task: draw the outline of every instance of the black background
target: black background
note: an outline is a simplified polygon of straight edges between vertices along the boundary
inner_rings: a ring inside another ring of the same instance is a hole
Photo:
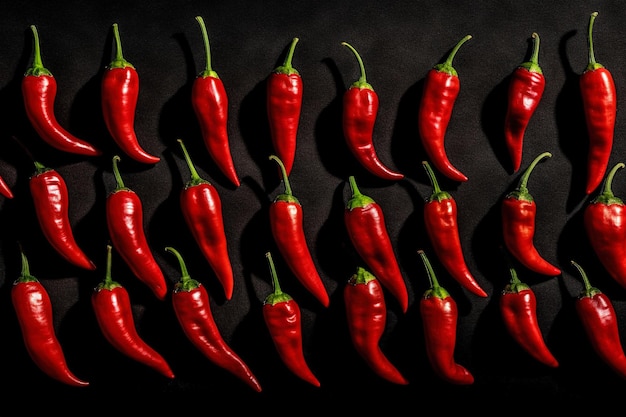
[[[621,333],[626,336],[626,292],[609,278],[590,250],[581,222],[587,141],[577,80],[587,64],[587,28],[590,12],[599,11],[594,30],[596,59],[612,71],[618,94],[618,116],[610,167],[625,158],[623,92],[626,87],[626,30],[623,24],[626,8],[620,1],[357,1],[63,1],[13,0],[0,2],[0,108],[0,173],[13,189],[16,198],[0,200],[0,331],[2,342],[3,399],[46,396],[45,406],[68,410],[85,398],[102,405],[130,397],[139,410],[171,400],[182,410],[186,405],[210,411],[270,407],[274,410],[282,400],[287,407],[355,410],[421,408],[428,404],[482,408],[504,401],[515,404],[550,399],[566,404],[593,397],[605,403],[625,384],[592,351],[577,318],[573,302],[583,285],[570,263],[573,258],[586,269],[593,284],[609,295],[619,316]],[[188,342],[175,319],[170,298],[159,302],[145,286],[136,280],[114,251],[112,276],[129,290],[140,335],[166,358],[177,376],[172,382],[115,351],[100,334],[89,300],[93,288],[103,277],[108,237],[104,212],[106,195],[114,188],[110,157],[119,151],[108,136],[101,116],[99,88],[103,68],[113,56],[111,24],[118,22],[125,58],[136,66],[141,84],[135,127],[143,148],[163,158],[154,166],[141,165],[121,155],[120,169],[124,182],[142,198],[148,241],[172,288],[180,276],[177,260],[163,249],[171,245],[181,252],[192,276],[208,286],[214,317],[225,339],[253,370],[264,390],[259,394],[208,361]],[[265,78],[281,62],[292,37],[300,37],[292,63],[303,77],[304,93],[296,159],[289,181],[303,207],[305,234],[332,302],[326,309],[304,290],[275,253],[281,286],[301,304],[306,358],[323,385],[317,389],[294,377],[279,360],[261,316],[262,301],[272,289],[264,252],[275,250],[268,223],[268,204],[283,189],[273,163],[265,111]],[[500,199],[517,184],[519,174],[511,173],[502,133],[508,77],[518,64],[529,58],[532,31],[541,35],[540,62],[547,82],[544,96],[526,133],[522,169],[544,150],[554,155],[537,166],[528,184],[538,206],[536,244],[543,256],[563,269],[562,277],[546,278],[519,267],[518,274],[536,292],[541,329],[561,367],[551,370],[528,357],[505,333],[497,307],[498,294],[510,276],[501,254]],[[380,347],[411,383],[396,387],[376,376],[354,352],[346,329],[342,290],[358,263],[347,238],[341,215],[349,194],[348,175],[355,175],[361,191],[380,203],[409,291],[409,310],[405,315],[388,295],[388,325]],[[458,203],[460,236],[468,265],[490,297],[483,300],[460,288],[443,269],[432,253],[421,218],[424,200],[432,191],[420,161],[426,158],[417,134],[416,115],[425,73],[444,58],[458,40],[472,34],[453,60],[462,84],[445,140],[451,162],[470,178],[462,185],[437,177]],[[20,272],[18,241],[25,248],[33,274],[45,285],[53,302],[55,326],[72,372],[91,383],[87,388],[69,388],[47,377],[32,363],[24,347],[10,297],[11,284]],[[185,227],[178,205],[179,191],[189,175],[176,139],[183,138],[201,175],[219,188],[236,284],[232,300],[228,301]],[[449,385],[436,378],[427,362],[418,303],[429,282],[416,250],[422,248],[429,254],[439,280],[460,307],[455,358],[475,375],[475,384],[463,387]],[[206,62],[197,15],[204,17],[210,36],[213,66],[223,80],[230,99],[229,131],[232,154],[243,185],[235,189],[218,171],[203,146],[190,101],[191,84]],[[35,217],[27,182],[35,167],[16,139],[26,146],[40,162],[61,172],[69,187],[71,222],[78,242],[99,267],[94,273],[78,270],[61,259],[44,239]],[[60,153],[36,137],[24,112],[19,82],[32,59],[31,23],[38,27],[44,65],[55,75],[58,85],[56,116],[67,129],[105,151],[103,157],[89,158]],[[377,180],[357,165],[344,144],[340,122],[342,93],[359,76],[356,59],[340,42],[350,42],[364,58],[368,80],[379,94],[380,104],[374,139],[381,160],[407,175],[399,182]],[[619,172],[614,182],[614,193],[626,196],[626,182]]]

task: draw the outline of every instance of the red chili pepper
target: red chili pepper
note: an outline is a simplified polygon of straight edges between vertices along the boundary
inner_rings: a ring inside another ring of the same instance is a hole
[[[228,130],[228,97],[223,83],[216,71],[212,70],[209,39],[204,21],[201,16],[195,16],[201,27],[206,55],[206,67],[196,78],[192,86],[192,105],[200,126],[203,140],[209,154],[220,170],[228,179],[232,183],[238,187],[240,182],[232,157],[229,143]]]
[[[10,188],[6,182],[3,177],[0,176],[0,194],[2,194],[5,198],[12,199],[14,196],[11,189]]]
[[[420,301],[420,310],[424,331],[426,351],[430,363],[435,374],[445,381],[454,384],[465,385],[474,383],[474,378],[470,371],[456,361],[454,357],[456,345],[456,337],[458,314],[457,304],[445,288],[440,286],[428,258],[423,250],[417,250],[422,259],[427,272],[430,283],[430,287],[423,295]]]
[[[397,384],[405,385],[409,382],[390,361],[382,351],[380,347],[380,340],[385,330],[387,314],[383,290],[378,279],[371,273],[362,267],[358,267],[356,272],[349,280],[344,288],[344,299],[348,326],[352,342],[358,354],[364,359],[367,364],[376,374],[390,382]]]
[[[346,42],[341,44],[349,48],[355,55],[361,71],[360,78],[352,84],[344,94],[343,99],[342,125],[345,139],[348,147],[359,163],[371,173],[383,179],[392,180],[404,179],[404,175],[389,168],[381,161],[376,152],[373,141],[373,133],[379,106],[379,98],[372,86],[367,82],[364,64],[356,49]]]
[[[145,233],[143,222],[143,205],[138,195],[124,184],[117,165],[121,158],[116,154],[113,158],[113,170],[116,181],[116,188],[108,196],[106,202],[106,214],[108,230],[113,247],[117,250],[135,276],[141,281],[148,286],[158,299],[163,300],[167,293],[167,284],[164,276],[149,247]]]
[[[522,63],[512,73],[508,88],[507,110],[504,125],[504,134],[506,143],[512,163],[513,172],[517,172],[520,168],[523,152],[524,135],[530,120],[539,105],[545,89],[545,78],[541,68],[538,63],[540,40],[538,33],[532,33],[533,43],[533,51],[530,60]]]
[[[308,247],[303,227],[303,214],[302,207],[298,199],[293,195],[284,163],[279,157],[272,155],[268,158],[278,163],[282,175],[285,188],[284,192],[276,196],[269,209],[270,224],[273,236],[277,246],[285,261],[296,277],[306,289],[327,308],[329,304],[329,297],[323,282],[317,270]]]
[[[586,193],[590,195],[601,183],[607,168],[613,144],[617,103],[616,90],[611,72],[601,64],[596,61],[593,46],[592,34],[593,24],[598,13],[594,12],[590,17],[588,30],[589,58],[589,63],[580,78],[580,87],[589,140]]]
[[[26,348],[33,362],[48,376],[65,384],[78,387],[88,386],[89,382],[83,380],[74,375],[68,367],[62,347],[56,335],[54,327],[52,303],[48,293],[45,288],[37,278],[31,275],[27,258],[23,252],[21,252],[22,263],[20,276],[15,280],[11,289],[11,295],[12,303],[16,313]]]
[[[591,285],[585,272],[581,266],[574,261],[570,261],[581,274],[585,287],[577,297],[575,307],[579,318],[592,347],[598,356],[614,371],[622,378],[626,378],[626,358],[621,341],[617,315],[610,299],[597,288]]]
[[[54,104],[57,91],[57,83],[51,72],[43,66],[40,49],[38,32],[35,26],[30,25],[34,38],[34,53],[32,66],[27,69],[22,80],[21,88],[27,117],[37,134],[49,145],[59,150],[70,153],[88,156],[99,156],[102,152],[85,141],[73,135],[60,125],[54,112]]]
[[[171,247],[164,248],[176,256],[179,262],[181,271],[181,279],[176,283],[172,296],[173,307],[177,318],[186,336],[195,347],[207,358],[213,363],[234,375],[258,392],[262,391],[260,383],[244,361],[240,358],[224,340],[214,320],[211,310],[210,299],[205,287],[199,282],[191,278],[181,254],[175,249]]]
[[[111,136],[124,153],[133,159],[141,163],[152,164],[158,162],[160,158],[150,154],[142,148],[138,141],[134,126],[135,115],[139,91],[139,78],[135,67],[123,57],[121,42],[117,23],[114,23],[113,30],[116,47],[115,57],[106,68],[103,75],[101,86],[101,101],[104,121]]]
[[[516,189],[506,195],[502,202],[501,210],[502,224],[504,242],[508,250],[519,262],[532,271],[543,275],[554,276],[561,274],[560,269],[550,263],[540,255],[534,244],[537,205],[526,187],[530,175],[535,166],[543,159],[553,155],[549,152],[544,152],[536,157],[522,175]]]
[[[469,269],[465,260],[459,234],[456,202],[449,193],[441,190],[434,173],[427,161],[422,162],[427,172],[433,188],[431,195],[426,201],[424,209],[424,218],[425,226],[434,250],[442,264],[454,279],[466,289],[481,297],[487,297],[487,293],[480,286]]]
[[[265,298],[262,310],[265,322],[277,351],[282,361],[291,372],[303,380],[317,387],[321,385],[318,379],[307,364],[303,349],[301,318],[301,313],[298,303],[289,295],[281,290],[271,253],[267,251],[266,256],[268,261],[273,285],[273,292]]]
[[[287,174],[290,174],[295,158],[297,135],[302,104],[303,87],[301,74],[291,65],[295,47],[300,38],[293,38],[289,51],[283,64],[275,68],[267,79],[267,111],[272,142],[276,154],[283,161]]]
[[[350,240],[359,255],[384,287],[397,299],[404,313],[408,308],[408,291],[396,258],[390,238],[387,231],[384,215],[381,206],[370,197],[361,193],[356,183],[354,176],[349,176],[349,182],[352,194],[344,210],[344,220]]]
[[[596,255],[611,277],[622,287],[626,288],[626,207],[622,199],[615,196],[611,187],[614,176],[618,170],[625,167],[625,163],[617,163],[608,174],[605,180],[602,192],[587,205],[584,212],[584,224],[587,236]]]
[[[34,160],[36,170],[29,180],[29,186],[34,205],[36,215],[43,234],[51,245],[65,260],[78,267],[89,270],[97,269],[95,265],[78,245],[73,233],[69,217],[69,198],[67,185],[60,173],[53,169],[45,166]]]
[[[450,162],[445,149],[445,135],[460,88],[460,83],[457,71],[452,65],[453,59],[461,45],[471,38],[471,35],[467,35],[457,43],[444,63],[435,65],[427,74],[423,89],[423,93],[418,112],[418,124],[419,132],[424,149],[434,166],[447,177],[455,181],[468,181],[467,177],[455,167]]]
[[[234,283],[233,272],[228,250],[228,244],[225,232],[222,211],[222,203],[217,189],[209,182],[200,177],[192,162],[187,150],[182,140],[178,139],[184,154],[192,178],[185,183],[180,195],[180,205],[185,221],[204,256],[213,270],[224,291],[227,301],[232,298]]]

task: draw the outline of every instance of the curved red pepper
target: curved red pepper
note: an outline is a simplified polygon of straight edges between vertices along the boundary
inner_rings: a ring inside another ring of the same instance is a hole
[[[101,84],[101,101],[104,120],[110,135],[123,152],[133,159],[141,163],[152,164],[158,162],[160,158],[150,154],[142,148],[138,141],[134,126],[135,114],[139,91],[139,78],[135,67],[123,57],[121,42],[117,23],[114,23],[113,30],[116,47],[116,55],[106,68],[104,72]]]
[[[540,255],[534,244],[536,213],[537,208],[532,195],[528,192],[527,183],[530,175],[535,166],[543,159],[553,155],[549,152],[544,152],[536,157],[522,175],[516,189],[506,195],[502,202],[501,209],[501,217],[504,242],[509,252],[524,266],[537,273],[550,276],[560,275],[561,270],[550,263]]]
[[[597,288],[591,285],[585,272],[581,266],[572,260],[571,262],[578,270],[583,280],[585,288],[581,291],[576,300],[575,307],[579,318],[590,343],[597,355],[614,371],[622,378],[626,378],[626,358],[621,341],[617,315],[610,299]]]
[[[59,150],[70,153],[87,156],[99,156],[101,152],[89,143],[73,135],[60,125],[54,112],[54,106],[57,90],[57,83],[51,72],[43,66],[41,57],[38,33],[35,25],[30,25],[34,38],[34,54],[32,66],[27,69],[22,80],[21,87],[26,114],[32,126],[38,135],[49,145]]]
[[[467,266],[460,240],[457,216],[457,206],[456,202],[449,193],[441,190],[434,173],[428,162],[424,161],[422,163],[426,170],[434,190],[425,202],[424,213],[425,226],[434,250],[442,264],[454,279],[466,289],[481,297],[487,297],[487,293],[480,286]]]
[[[299,72],[291,65],[295,47],[300,38],[293,38],[289,51],[283,64],[275,68],[267,79],[267,112],[272,143],[276,154],[284,164],[288,176],[291,172],[295,157],[297,138],[297,134],[302,105],[303,88],[302,79]]]
[[[593,24],[598,13],[594,12],[590,17],[588,30],[589,62],[579,81],[585,117],[589,139],[586,191],[587,195],[594,191],[601,183],[607,168],[614,140],[614,130],[616,118],[617,99],[614,81],[611,72],[602,65],[596,61],[593,46],[592,32]]]
[[[363,62],[357,51],[349,43],[341,42],[344,46],[348,47],[355,55],[359,65],[361,73],[360,78],[352,84],[344,94],[343,99],[342,125],[345,139],[348,147],[359,163],[371,173],[383,179],[392,180],[404,179],[404,175],[389,168],[381,161],[376,152],[373,141],[373,133],[379,105],[378,95],[367,81]]]
[[[504,123],[504,136],[514,172],[518,171],[520,167],[523,153],[523,146],[525,131],[542,98],[545,87],[545,78],[541,68],[538,63],[538,58],[540,39],[538,33],[532,33],[533,43],[533,51],[530,60],[519,65],[512,73],[508,88],[507,110]]]
[[[179,252],[170,246],[164,249],[176,256],[179,262],[181,271],[181,279],[176,283],[172,296],[173,307],[177,318],[186,336],[199,351],[214,364],[229,372],[244,382],[257,392],[262,392],[260,383],[244,361],[240,358],[224,340],[214,320],[211,310],[209,295],[203,285],[190,277],[185,263]]]
[[[288,294],[281,290],[271,253],[267,251],[266,256],[268,261],[273,285],[273,292],[265,298],[262,309],[264,320],[279,356],[288,369],[295,375],[301,379],[317,387],[321,385],[318,379],[311,370],[307,363],[304,355],[301,322],[301,311],[296,301]]]
[[[31,275],[27,258],[22,251],[21,255],[22,263],[20,276],[14,282],[11,289],[11,298],[17,317],[27,351],[34,363],[48,376],[65,384],[78,387],[88,386],[89,382],[83,380],[74,375],[68,367],[62,347],[55,333],[51,300],[45,288],[37,278]]]
[[[432,164],[445,176],[453,180],[462,182],[468,180],[467,176],[453,166],[447,155],[445,147],[445,135],[452,113],[454,105],[460,90],[460,83],[457,71],[452,65],[453,59],[461,45],[471,38],[471,35],[467,35],[459,41],[453,49],[444,63],[435,65],[427,74],[424,84],[423,93],[418,112],[418,126],[422,144]]]
[[[454,354],[456,343],[456,337],[458,314],[457,304],[445,288],[441,287],[438,282],[432,267],[426,255],[423,250],[417,250],[422,259],[427,272],[430,283],[430,287],[423,295],[420,301],[420,311],[422,318],[427,356],[435,374],[445,381],[453,384],[464,385],[473,384],[474,378],[470,371],[455,361]]]
[[[398,263],[395,254],[386,226],[384,214],[380,205],[371,198],[361,193],[356,183],[354,176],[349,176],[349,182],[352,194],[344,210],[344,221],[350,239],[356,251],[384,287],[397,299],[403,312],[408,310],[408,291]]]
[[[143,206],[139,197],[135,192],[124,185],[117,165],[120,159],[117,154],[113,158],[113,170],[116,181],[116,187],[106,198],[106,214],[108,231],[113,245],[135,276],[142,282],[147,285],[158,299],[164,300],[167,293],[167,284],[164,276],[149,247],[143,226]]]
[[[396,384],[407,385],[408,381],[401,373],[389,360],[382,351],[379,344],[386,325],[386,307],[383,290],[379,282],[374,275],[362,267],[358,267],[356,272],[349,280],[344,288],[344,298],[348,327],[353,345],[358,353],[375,373],[386,380]]]

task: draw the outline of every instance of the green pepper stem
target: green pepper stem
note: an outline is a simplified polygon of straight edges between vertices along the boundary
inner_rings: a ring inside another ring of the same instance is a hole
[[[584,284],[585,290],[580,294],[583,294],[590,297],[594,295],[601,294],[601,291],[597,288],[591,285],[586,273],[582,267],[577,263],[573,260],[570,260],[571,264],[576,267],[580,274]]]
[[[295,74],[299,74],[297,70],[292,66],[292,60],[295,50],[296,45],[300,39],[295,36],[292,41],[287,55],[283,64],[283,65],[277,67],[273,72],[288,74],[286,75]]]
[[[464,43],[472,38],[472,35],[467,35],[461,39],[455,46],[450,53],[445,61],[441,64],[436,65],[435,68],[436,70],[447,73],[454,76],[458,76],[457,72],[452,64],[454,58],[456,54],[460,48]]]
[[[208,183],[208,181],[200,177],[184,144],[182,139],[176,139],[179,143],[183,152],[184,157],[190,172],[191,178],[187,185],[190,186],[204,183]]]
[[[588,28],[588,49],[589,61],[587,69],[591,70],[603,67],[596,62],[594,50],[592,33],[595,20],[599,12],[593,12],[590,16]]]
[[[121,159],[119,155],[114,155],[112,159],[113,165],[112,163],[113,169],[113,171],[116,182],[116,190],[119,190],[126,189],[123,180],[119,171],[118,164],[120,160]]]
[[[43,66],[40,47],[40,43],[37,29],[35,25],[31,25],[30,27],[33,34],[33,62],[31,67],[27,69],[25,75],[31,75],[36,76],[45,75],[52,76],[51,72]]]
[[[203,18],[200,16],[196,16],[196,20],[197,20],[200,26],[202,33],[204,48],[205,48],[206,62],[204,71],[200,73],[200,76],[205,77],[211,76],[212,77],[219,78],[216,72],[212,68],[210,46],[209,39],[207,30]]]
[[[365,68],[363,61],[361,57],[354,47],[346,42],[342,42],[341,44],[349,48],[353,53],[356,57],[360,70],[360,76],[358,80],[352,84],[353,87],[360,88],[367,88],[372,89],[371,85],[367,82]]]
[[[284,194],[291,196],[293,196],[292,191],[286,170],[286,169],[283,163],[280,159],[280,158],[275,155],[270,155],[269,158],[270,160],[274,160],[279,166],[283,180],[284,186],[285,187]]]
[[[427,201],[435,201],[435,200],[440,202],[447,199],[451,198],[451,196],[448,192],[442,191],[439,185],[434,172],[430,165],[427,161],[422,161],[422,165],[423,165],[426,171],[430,181],[433,188],[433,191]]]
[[[615,165],[609,172],[604,182],[604,184],[602,194],[607,197],[614,197],[614,194],[612,190],[612,182],[614,177],[618,170],[625,167],[626,166],[624,163],[620,162]]]
[[[535,167],[542,159],[551,157],[553,155],[549,152],[543,152],[534,159],[529,166],[525,171],[520,179],[517,190],[522,193],[527,193],[528,191],[527,185],[530,175]]]
[[[107,250],[106,267],[105,271],[105,275],[104,282],[109,284],[112,280],[112,246],[108,244],[106,248]]]
[[[177,250],[172,247],[167,246],[169,247],[165,247],[165,250],[175,255],[178,261],[180,266],[181,276],[179,281],[175,287],[175,291],[190,291],[197,288],[201,285],[198,281],[192,279],[188,272],[187,267],[181,254]]]
[[[270,272],[272,279],[273,291],[274,295],[279,295],[283,293],[281,289],[276,270],[271,253],[267,251],[265,255],[268,262]]]
[[[542,75],[542,70],[538,62],[539,49],[540,45],[540,39],[538,33],[533,32],[531,36],[533,39],[533,48],[530,60],[521,64],[520,67],[527,69],[529,71],[538,73]]]
[[[424,251],[420,249],[418,252],[421,258],[426,269],[430,285],[430,289],[426,292],[429,294],[442,299],[448,297],[449,295],[448,291],[445,288],[441,287],[437,279],[433,268],[427,256]]]
[[[108,68],[124,68],[128,67],[130,68],[134,68],[134,66],[124,58],[122,49],[122,45],[120,36],[119,31],[118,24],[114,23],[112,26],[115,42],[115,49],[116,47],[115,57],[111,63],[109,64]]]

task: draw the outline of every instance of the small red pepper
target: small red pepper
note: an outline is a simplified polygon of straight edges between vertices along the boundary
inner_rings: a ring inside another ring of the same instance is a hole
[[[444,63],[435,65],[427,74],[424,84],[423,93],[418,112],[418,126],[422,144],[432,164],[445,176],[455,181],[463,182],[468,180],[467,176],[453,166],[447,155],[445,147],[445,138],[446,132],[456,100],[460,91],[460,83],[457,71],[451,64],[457,52],[463,43],[472,38],[471,34],[467,35],[458,42],[449,55]]]
[[[397,299],[403,312],[408,310],[408,291],[398,263],[395,254],[386,226],[384,214],[380,205],[370,197],[361,193],[356,183],[354,176],[349,176],[349,183],[352,194],[344,210],[344,221],[350,239],[356,251],[384,287]]]
[[[267,78],[267,110],[271,139],[276,154],[284,164],[288,176],[291,172],[295,157],[298,130],[302,106],[303,86],[301,75],[292,65],[292,58],[299,38],[293,38],[289,51],[283,64],[275,68]]]
[[[276,196],[270,206],[269,213],[270,225],[275,242],[286,263],[297,278],[306,289],[326,307],[328,307],[330,300],[323,282],[318,272],[307,244],[303,226],[303,212],[301,204],[292,192],[285,166],[280,158],[272,154],[269,158],[278,164],[282,174],[285,188],[284,192]]]
[[[543,159],[553,155],[549,152],[544,152],[536,157],[522,175],[517,188],[506,195],[502,202],[501,209],[501,217],[504,242],[509,252],[525,267],[536,273],[551,276],[558,276],[562,271],[550,263],[540,255],[534,243],[537,206],[527,187],[527,183],[530,175],[535,166]]]
[[[483,290],[474,277],[466,263],[461,244],[458,227],[457,211],[458,211],[456,202],[449,193],[441,190],[434,173],[427,161],[421,162],[426,170],[434,190],[426,201],[424,209],[424,218],[425,226],[434,250],[442,264],[454,279],[465,288],[480,297],[487,297],[487,293]]]
[[[602,65],[596,61],[593,46],[592,32],[594,21],[599,13],[593,12],[590,17],[588,29],[589,62],[579,81],[586,124],[589,138],[586,193],[591,194],[601,183],[607,168],[613,146],[617,104],[616,89],[611,72]]]
[[[196,20],[199,22],[202,32],[206,55],[206,67],[196,78],[192,86],[192,105],[200,126],[203,139],[209,154],[223,174],[236,186],[240,186],[240,181],[234,165],[230,149],[228,133],[228,97],[223,82],[218,75],[212,68],[209,40],[205,24],[202,16],[196,16]]]
[[[379,98],[372,86],[367,82],[364,64],[356,49],[346,42],[341,43],[351,50],[356,57],[360,68],[360,78],[352,84],[344,94],[343,99],[342,126],[345,139],[349,149],[360,164],[371,173],[380,178],[390,180],[398,180],[404,178],[404,175],[389,168],[381,161],[376,152],[373,141],[373,133],[379,106]]]
[[[406,385],[408,381],[386,356],[380,348],[380,340],[386,327],[387,311],[382,287],[374,275],[362,267],[358,267],[356,273],[352,275],[344,288],[344,298],[348,327],[353,345],[358,353],[375,373],[386,380],[395,384]]]
[[[30,25],[34,38],[34,54],[32,66],[27,69],[22,80],[21,87],[26,114],[33,128],[42,139],[51,146],[59,150],[70,153],[87,156],[99,156],[102,152],[85,141],[74,136],[61,126],[56,117],[54,110],[54,106],[57,90],[57,83],[51,72],[43,66],[40,49],[38,32],[35,26]]]
[[[114,155],[113,160],[113,170],[116,181],[116,187],[106,198],[106,214],[108,230],[113,246],[118,252],[136,277],[142,282],[147,285],[158,299],[164,300],[168,289],[163,273],[155,259],[148,244],[143,223],[143,206],[140,198],[134,191],[124,185],[123,181],[118,169],[119,155]]]
[[[266,252],[266,257],[268,261],[274,290],[265,298],[262,309],[264,320],[276,349],[282,361],[293,374],[305,381],[317,387],[321,385],[318,379],[311,370],[307,363],[304,355],[301,319],[301,312],[298,304],[290,295],[282,291],[270,252]]]
[[[74,375],[68,367],[63,349],[55,333],[52,303],[48,293],[45,288],[35,276],[31,275],[27,258],[22,250],[21,255],[22,263],[20,276],[14,281],[11,290],[11,300],[16,313],[26,348],[33,362],[48,376],[65,384],[78,387],[88,386],[89,382],[83,380]]]
[[[512,73],[508,88],[507,110],[504,125],[505,142],[512,162],[513,172],[518,172],[522,159],[524,137],[527,127],[541,100],[545,87],[545,78],[541,68],[538,63],[540,40],[538,33],[532,33],[533,43],[533,51],[530,60],[522,63]]]
[[[232,349],[223,338],[214,320],[211,309],[209,296],[204,286],[199,282],[191,278],[181,254],[175,249],[167,246],[165,250],[175,255],[179,262],[181,273],[181,278],[175,285],[172,296],[173,307],[178,321],[190,342],[211,362],[229,372],[244,382],[258,393],[262,391],[260,383],[247,365]]]
[[[445,381],[453,384],[464,385],[473,384],[474,378],[470,371],[456,361],[454,357],[456,345],[456,337],[458,314],[457,304],[445,288],[440,286],[429,260],[423,250],[418,250],[427,272],[430,284],[430,288],[424,293],[420,301],[420,311],[422,318],[427,356],[435,374]]]
[[[1,194],[6,198],[11,199],[14,197],[13,193],[11,189],[4,179],[4,178],[0,176],[0,194]]]

